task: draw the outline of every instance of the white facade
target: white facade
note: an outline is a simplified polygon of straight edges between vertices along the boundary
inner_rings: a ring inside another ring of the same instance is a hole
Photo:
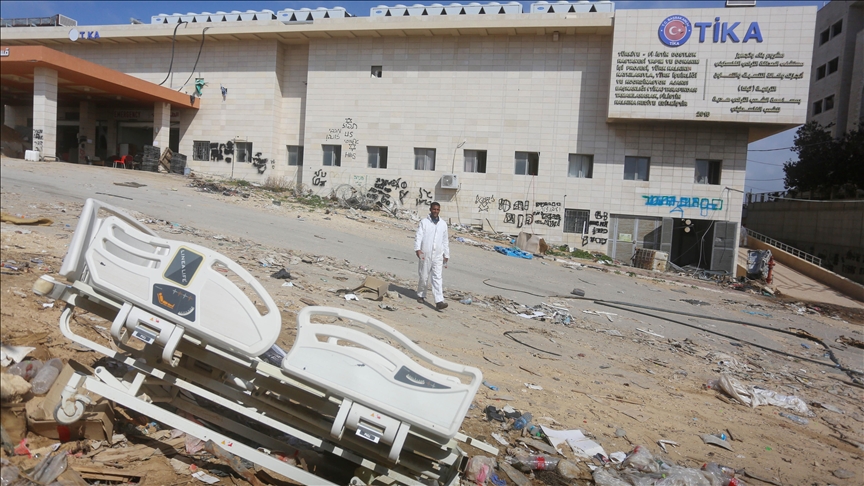
[[[167,74],[174,24],[101,27],[100,39],[122,38],[125,42],[56,43],[50,47],[158,84],[168,75],[167,85],[191,93],[195,77],[206,79],[200,111],[180,110],[178,148],[194,171],[263,182],[270,176],[290,178],[322,197],[353,189],[383,204],[423,212],[432,200],[442,202],[442,215],[455,223],[479,225],[512,235],[522,231],[539,234],[551,243],[607,253],[627,261],[637,246],[669,251],[674,262],[732,271],[738,228],[748,143],[805,121],[812,43],[799,32],[813,32],[815,8],[776,8],[612,11],[569,13],[334,18],[293,26],[276,21],[234,22],[213,25],[196,66],[202,25],[175,46],[173,74]],[[687,106],[615,105],[616,92],[621,52],[653,53],[670,52],[668,59],[698,60],[686,85],[697,89],[673,100],[687,101]],[[682,46],[668,47],[658,37],[659,24],[674,14],[694,22],[741,22],[735,31],[740,41],[750,24],[757,23],[762,42],[710,42],[699,43],[697,29]],[[794,74],[773,84],[714,76],[730,74],[732,66],[715,66],[716,62],[743,60],[735,54],[783,53],[765,61],[794,61],[795,65],[748,68],[748,72]],[[776,86],[766,103],[731,101],[742,96],[740,86]],[[302,146],[303,166],[289,166],[289,153]],[[442,176],[455,173],[458,189],[442,187]],[[735,106],[781,108],[762,112],[734,110]],[[37,45],[41,38],[26,37],[17,42]],[[237,161],[250,144],[249,162]],[[332,164],[334,150],[340,151],[339,166]],[[697,57],[670,57],[686,51]],[[143,38],[159,38],[158,43],[143,43]]]

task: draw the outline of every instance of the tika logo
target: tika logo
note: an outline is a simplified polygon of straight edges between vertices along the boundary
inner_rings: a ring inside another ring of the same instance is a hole
[[[681,15],[672,15],[662,21],[658,30],[658,35],[661,42],[670,47],[677,47],[682,45],[690,38],[694,27],[698,30],[699,43],[706,43],[706,35],[710,30],[713,43],[724,43],[728,41],[734,43],[745,43],[752,39],[759,43],[763,42],[763,37],[758,22],[752,22],[744,33],[743,38],[739,38],[736,30],[742,22],[735,22],[730,25],[728,22],[720,22],[720,17],[716,17],[713,22],[697,22],[693,24],[685,17]]]
[[[159,303],[163,305],[169,309],[173,309],[175,305],[175,304],[170,303],[164,299],[163,295],[160,291],[157,295],[157,296]]]

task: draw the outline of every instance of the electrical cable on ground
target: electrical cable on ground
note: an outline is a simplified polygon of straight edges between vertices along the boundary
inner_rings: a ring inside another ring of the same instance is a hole
[[[512,336],[512,334],[519,333],[526,333],[527,335],[528,331],[521,331],[516,330],[512,331],[507,331],[503,333],[507,337],[525,346],[551,355],[558,356],[563,356],[560,354],[549,351],[544,350],[525,343],[519,340]]]
[[[525,291],[497,286],[488,283],[489,278],[482,282],[491,287],[511,291],[519,292],[539,297],[565,298],[590,301],[597,304],[637,313],[679,324],[730,339],[738,342],[742,342],[757,348],[804,361],[841,370],[849,376],[855,383],[860,385],[862,380],[854,375],[864,376],[864,373],[843,366],[830,348],[820,339],[805,332],[799,333],[784,330],[738,320],[671,310],[623,302],[597,300],[573,295],[554,295],[544,296]],[[820,361],[791,354],[738,338],[700,327],[653,314],[636,310],[628,307],[634,307],[692,317],[703,318],[758,328],[798,337],[809,339],[821,345],[827,352],[834,365]]]
[[[860,382],[860,379],[852,375],[857,374],[864,375],[864,373],[844,367],[838,362],[831,351],[822,341],[815,337],[796,334],[763,326],[756,326],[761,328],[783,333],[791,334],[797,337],[806,337],[822,345],[827,350],[832,359],[837,364],[833,365],[820,361],[795,355],[778,350],[718,332],[653,314],[625,307],[614,305],[600,301],[593,301],[597,304],[661,319],[674,323],[689,327],[730,339],[738,342],[742,342],[760,349],[811,363],[838,369],[844,372],[855,382]],[[755,326],[750,323],[738,322],[741,324],[745,324],[749,326]],[[712,318],[709,316],[697,316],[705,318]],[[729,322],[734,322],[736,321],[722,319]],[[628,306],[635,304],[624,304]]]
[[[498,286],[488,283],[488,281],[492,279],[487,279],[483,281],[483,283],[491,287],[499,289],[529,294],[530,295],[543,298],[547,297],[549,296],[545,295],[535,294],[527,291],[508,288]]]

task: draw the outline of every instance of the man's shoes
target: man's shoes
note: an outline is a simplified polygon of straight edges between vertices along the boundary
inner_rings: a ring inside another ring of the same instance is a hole
[[[436,307],[438,310],[442,310],[448,307],[448,305],[446,302],[442,301],[437,303],[436,302]]]
[[[422,304],[425,303],[425,299],[421,297],[419,298],[417,298],[417,302]]]

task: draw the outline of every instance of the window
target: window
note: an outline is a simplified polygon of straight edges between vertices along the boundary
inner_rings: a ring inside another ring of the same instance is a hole
[[[198,161],[210,161],[210,141],[193,141],[193,160]]]
[[[834,95],[830,95],[824,99],[824,110],[827,111],[833,109],[834,103]]]
[[[824,78],[826,75],[826,65],[822,65],[817,68],[817,80]]]
[[[371,77],[376,78],[381,78],[383,74],[383,67],[381,66],[377,66],[373,65],[372,67],[371,65],[370,73]]]
[[[292,146],[287,146],[288,158],[288,166],[302,166],[303,164],[304,146]]]
[[[841,20],[831,26],[831,36],[832,38],[842,33],[842,20]]]
[[[484,150],[464,150],[464,171],[467,172],[486,173],[486,164],[487,152]]]
[[[387,161],[388,147],[376,147],[370,146],[367,147],[368,161],[368,168],[374,168],[387,169]]]
[[[641,157],[630,156],[625,157],[624,170],[624,180],[649,181],[649,176],[650,158],[646,157]]]
[[[835,58],[827,63],[827,74],[831,74],[837,71],[838,70],[839,58]]]
[[[341,166],[341,145],[322,145],[323,153],[323,166]]]
[[[539,152],[515,152],[515,175],[530,175],[534,176],[538,175],[539,159]]]
[[[822,45],[826,43],[830,38],[830,29],[825,29],[820,35],[820,45]]]
[[[253,142],[235,142],[236,158],[236,162],[252,162],[253,146]]]
[[[820,100],[813,103],[813,115],[817,115],[821,113],[823,111],[823,107],[822,100]]]
[[[718,160],[705,160],[697,159],[695,162],[695,178],[694,182],[697,184],[707,184],[716,185],[720,184],[720,180],[722,161]]]
[[[435,159],[436,151],[435,149],[419,148],[414,148],[415,164],[415,170],[422,170],[435,171]]]
[[[588,228],[589,214],[589,210],[565,209],[563,232],[568,233],[587,234]]]
[[[593,155],[569,154],[568,177],[585,178],[592,178],[593,174]]]

